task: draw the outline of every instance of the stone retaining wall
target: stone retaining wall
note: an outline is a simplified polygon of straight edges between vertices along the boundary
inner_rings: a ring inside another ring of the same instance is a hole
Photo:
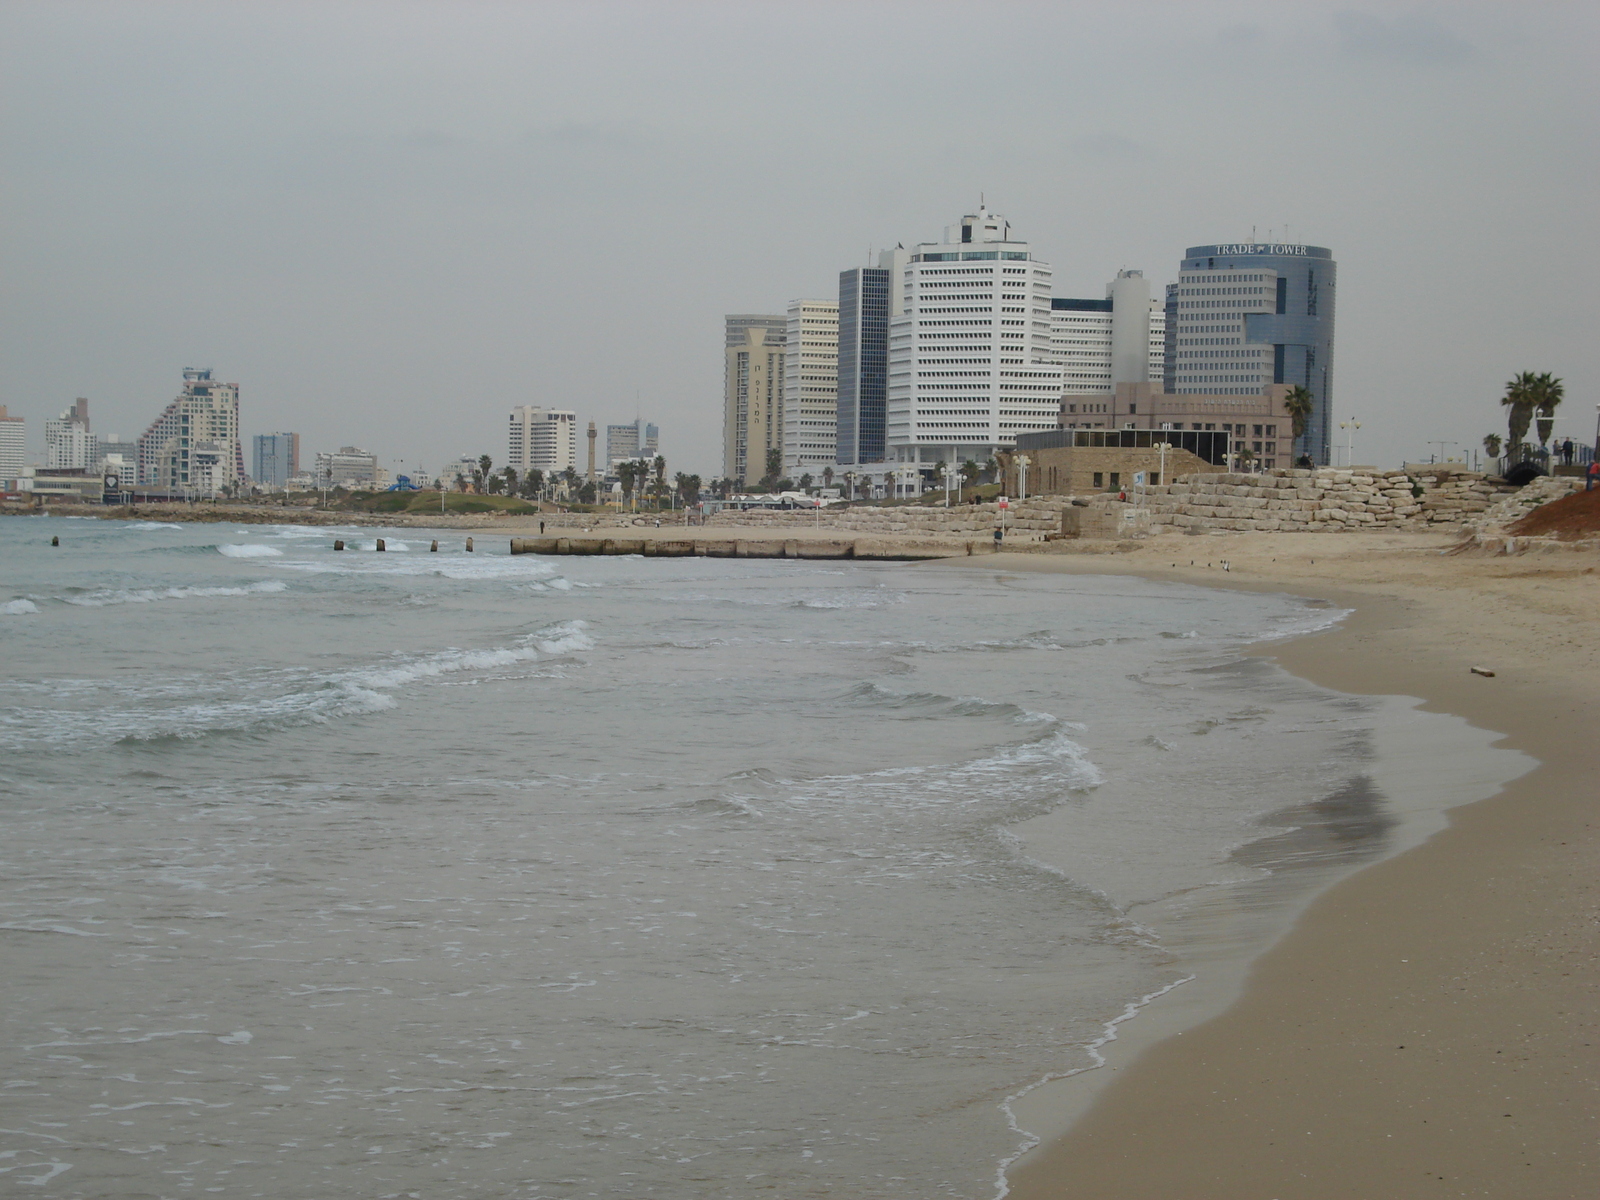
[[[1037,497],[1011,505],[1004,518],[1008,542],[1041,541],[1063,535],[1063,510],[1076,505],[1071,524],[1085,537],[1106,538],[1165,532],[1295,531],[1322,532],[1376,528],[1421,530],[1466,525],[1469,531],[1511,523],[1530,508],[1583,486],[1581,480],[1545,477],[1519,491],[1490,476],[1444,466],[1410,472],[1354,469],[1277,470],[1260,474],[1195,474],[1166,485],[1129,493],[1128,503],[1111,494]],[[870,535],[897,534],[968,539],[990,538],[1002,514],[996,503],[947,507],[937,506],[856,507],[819,510],[726,510],[708,518],[705,526],[718,528],[823,529]],[[607,514],[562,517],[561,525],[586,529],[652,525],[654,518]]]
[[[1194,475],[1147,491],[1152,524],[1196,532],[1257,530],[1325,532],[1365,528],[1422,528],[1463,522],[1514,490],[1483,474],[1442,470],[1435,475],[1321,468],[1314,470],[1279,470],[1257,475],[1233,474]]]

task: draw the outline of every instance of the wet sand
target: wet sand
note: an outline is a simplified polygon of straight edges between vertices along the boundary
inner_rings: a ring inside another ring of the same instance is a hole
[[[1133,552],[1104,556],[1007,555],[917,567],[1121,573],[1323,597],[1355,611],[1338,630],[1257,649],[1301,677],[1347,692],[1421,697],[1426,710],[1456,713],[1539,762],[1488,800],[1452,809],[1447,827],[1421,845],[1343,878],[1314,899],[1288,932],[1254,962],[1241,995],[1220,1015],[1184,1030],[1162,1022],[1159,1000],[1122,1030],[1088,1111],[1010,1170],[1011,1195],[1019,1200],[1154,1198],[1579,1197],[1600,1191],[1600,802],[1600,555],[1563,553],[1512,559],[1442,555],[1449,538],[1415,534],[1253,535],[1152,539]]]

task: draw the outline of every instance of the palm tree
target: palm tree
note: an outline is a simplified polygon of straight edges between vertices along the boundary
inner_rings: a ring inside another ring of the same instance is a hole
[[[831,488],[834,475],[834,471],[832,465],[826,465],[822,473],[822,477],[824,482],[824,487]]]
[[[1497,459],[1501,456],[1502,442],[1500,435],[1492,433],[1485,436],[1482,443],[1486,456],[1491,459]]]
[[[1555,411],[1564,398],[1564,382],[1548,372],[1544,372],[1535,377],[1530,398],[1537,413],[1536,427],[1542,449],[1549,440],[1553,429]]]
[[[1311,392],[1303,386],[1297,385],[1290,389],[1284,398],[1284,411],[1291,418],[1293,438],[1297,441],[1304,439],[1310,417],[1315,411],[1315,401]],[[1303,445],[1302,449],[1308,452],[1308,448]]]
[[[1508,435],[1506,447],[1508,455],[1515,456],[1523,445],[1537,401],[1535,397],[1539,377],[1532,372],[1521,372],[1506,384],[1501,402],[1508,410]]]
[[[478,462],[477,481],[481,493],[489,491],[488,482],[491,474],[492,460],[488,454],[484,454],[479,457]]]

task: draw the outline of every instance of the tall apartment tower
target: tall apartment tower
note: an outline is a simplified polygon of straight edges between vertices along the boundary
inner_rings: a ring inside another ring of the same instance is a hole
[[[839,332],[835,461],[841,465],[884,462],[887,401],[889,319],[901,309],[898,282],[909,255],[903,249],[881,252],[878,267],[860,267],[841,272],[839,280]]]
[[[781,450],[781,425],[779,421],[783,403],[784,356],[787,322],[786,316],[736,314],[726,317],[723,475],[746,487],[766,475],[768,450]]]
[[[1192,246],[1185,253],[1174,298],[1177,320],[1170,367],[1174,393],[1256,394],[1272,383],[1303,386],[1311,392],[1314,404],[1302,449],[1318,464],[1328,463],[1331,446],[1336,265],[1328,248],[1296,244],[1245,243]]]
[[[782,472],[797,479],[803,474],[816,474],[835,463],[838,379],[839,303],[832,300],[797,300],[790,303],[787,314],[781,420]]]
[[[0,405],[0,488],[8,481],[21,477],[26,464],[25,420],[20,417],[9,416],[5,405]]]
[[[300,474],[300,434],[291,432],[255,435],[252,440],[252,478],[256,484],[267,487],[283,488],[291,477]]]
[[[245,477],[243,449],[239,431],[239,385],[215,380],[210,369],[185,368],[181,392],[138,439],[138,472],[141,482],[150,486],[213,494]]]
[[[928,470],[941,460],[952,466],[1012,447],[1016,434],[1056,428],[1063,374],[1051,347],[1051,267],[1034,256],[1028,243],[1012,239],[1008,221],[982,207],[945,231],[944,241],[916,246],[895,284],[902,311],[890,317],[886,427],[887,459]]]
[[[512,409],[509,416],[508,449],[508,464],[520,474],[536,468],[548,475],[571,469],[576,470],[578,460],[576,415],[574,411],[548,409],[537,406],[522,405]]]
[[[1124,270],[1107,286],[1105,299],[1052,298],[1051,306],[1051,344],[1057,360],[1063,368],[1065,394],[1111,393],[1118,382],[1161,382],[1165,362],[1167,325],[1164,302],[1152,301],[1142,272]]]
[[[46,466],[53,469],[88,469],[98,460],[96,439],[91,431],[88,410],[88,399],[79,397],[68,410],[62,412],[57,418],[46,420],[44,427],[46,447]]]

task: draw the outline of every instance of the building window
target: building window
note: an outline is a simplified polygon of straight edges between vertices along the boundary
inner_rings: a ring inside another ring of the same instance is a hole
[[[1093,487],[1099,489],[1103,487],[1103,472],[1093,472]]]
[[[1111,490],[1117,490],[1120,486],[1120,472],[1110,472],[1110,486]]]

